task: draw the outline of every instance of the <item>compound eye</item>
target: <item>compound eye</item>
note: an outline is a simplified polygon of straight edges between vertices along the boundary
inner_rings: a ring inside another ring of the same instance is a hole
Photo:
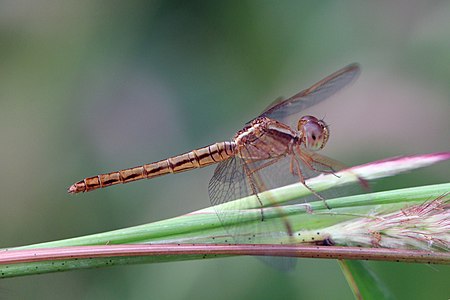
[[[329,133],[328,129],[326,125],[323,121],[317,119],[317,118],[311,116],[307,116],[301,118],[298,125],[298,129],[302,134],[302,140],[305,146],[309,150],[316,151],[322,149],[325,145],[328,139]]]

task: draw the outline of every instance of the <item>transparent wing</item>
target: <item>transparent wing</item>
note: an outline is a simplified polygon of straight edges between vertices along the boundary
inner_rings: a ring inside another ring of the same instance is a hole
[[[356,79],[360,72],[359,64],[353,63],[341,69],[318,82],[309,88],[304,90],[285,100],[281,99],[276,100],[260,115],[281,121],[286,117],[290,115],[295,114],[320,102],[328,98]]]
[[[260,171],[265,170],[264,166],[268,164],[272,166],[279,161],[265,160],[246,162],[241,158],[236,156],[219,164],[209,184],[209,193],[211,202],[214,207],[219,218],[226,231],[230,234],[236,243],[250,243],[248,244],[276,243],[282,240],[288,241],[291,239],[292,229],[287,218],[281,211],[274,207],[279,218],[271,219],[267,219],[267,215],[263,212],[267,210],[257,196],[250,198],[245,202],[235,200],[248,196],[258,194],[273,187],[274,183],[270,181],[265,180],[265,176]],[[273,267],[285,271],[291,270],[295,265],[297,259],[289,257],[267,257],[261,256],[260,260]],[[247,224],[243,221],[248,219],[249,215],[254,221]]]
[[[275,243],[280,240],[288,243],[293,230],[290,219],[270,196],[266,194],[264,198],[260,198],[260,193],[289,184],[301,182],[301,178],[307,179],[318,175],[325,170],[332,172],[331,167],[321,166],[321,170],[315,170],[302,163],[300,158],[288,155],[282,157],[259,160],[247,161],[238,156],[219,163],[209,184],[209,196],[219,218],[227,233],[231,235],[236,243]],[[299,161],[301,177],[298,172],[292,172],[292,159]],[[311,196],[308,201],[321,200],[316,196]],[[299,199],[296,203],[305,203],[306,199]],[[248,152],[251,147],[247,147],[243,150]]]
[[[293,233],[304,228],[308,218],[318,217],[311,214],[299,219],[297,214],[290,215],[281,207],[277,205],[275,199],[257,197],[264,191],[294,183],[301,182],[301,177],[305,180],[323,173],[333,173],[345,167],[343,164],[321,155],[305,151],[300,153],[270,159],[247,161],[237,156],[220,163],[217,168],[209,184],[209,193],[211,202],[215,209],[218,217],[227,232],[236,243],[260,244],[265,243],[296,243]],[[320,192],[321,199],[315,195],[294,200],[284,204],[303,204],[310,201],[316,201],[333,196],[350,195],[349,188]],[[295,259],[270,257],[262,258],[264,262],[279,269],[286,270],[292,268],[295,263]],[[293,160],[298,161],[299,171],[292,168]],[[241,198],[254,195],[243,200]],[[249,147],[244,151],[249,151]]]
[[[255,167],[253,162],[246,162],[241,158],[236,156],[219,164],[209,184],[209,194],[211,202],[215,209],[218,217],[228,234],[231,235],[236,243],[274,243],[274,233],[280,233],[286,236],[287,229],[285,224],[278,222],[269,222],[264,219],[263,205],[259,198],[259,194],[267,189],[262,179],[258,177],[258,172],[252,171]],[[244,200],[240,199],[248,196],[253,196]],[[264,164],[265,160],[259,162]]]
[[[295,154],[269,159],[250,161],[246,161],[238,156],[229,159],[219,164],[209,184],[209,196],[219,218],[224,227],[237,243],[275,243],[279,237],[285,238],[284,242],[289,242],[289,236],[301,226],[301,221],[294,219],[286,214],[276,203],[276,199],[268,197],[260,198],[259,194],[265,191],[291,184],[306,181],[323,173],[332,174],[347,167],[344,164],[322,155],[299,148]],[[366,187],[365,181],[361,179],[362,184],[346,186],[317,193],[285,204],[303,204],[313,201],[319,201],[335,197],[353,194],[360,192]],[[243,201],[237,200],[252,195]]]

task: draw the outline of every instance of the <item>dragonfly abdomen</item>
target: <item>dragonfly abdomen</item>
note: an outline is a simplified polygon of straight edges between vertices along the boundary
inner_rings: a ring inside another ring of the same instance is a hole
[[[126,183],[143,179],[149,179],[171,173],[177,173],[203,167],[223,161],[235,155],[236,149],[234,142],[220,142],[160,161],[119,171],[102,174],[84,179],[72,185],[68,190],[69,193],[73,193],[86,192],[105,187],[121,183]]]

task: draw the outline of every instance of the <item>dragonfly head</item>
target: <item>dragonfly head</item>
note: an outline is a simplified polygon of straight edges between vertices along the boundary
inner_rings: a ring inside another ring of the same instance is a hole
[[[310,150],[315,151],[322,149],[325,145],[328,140],[329,136],[329,131],[328,127],[324,121],[320,120],[313,116],[303,116],[298,122],[298,128],[297,128],[301,135],[301,141],[305,144],[306,149]]]

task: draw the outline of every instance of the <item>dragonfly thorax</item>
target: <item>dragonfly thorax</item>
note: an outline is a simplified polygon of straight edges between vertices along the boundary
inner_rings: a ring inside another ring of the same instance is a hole
[[[235,135],[234,140],[237,147],[237,154],[243,158],[250,159],[266,159],[289,154],[292,150],[292,146],[300,140],[299,133],[294,130],[285,124],[266,117],[261,117],[255,119]]]

